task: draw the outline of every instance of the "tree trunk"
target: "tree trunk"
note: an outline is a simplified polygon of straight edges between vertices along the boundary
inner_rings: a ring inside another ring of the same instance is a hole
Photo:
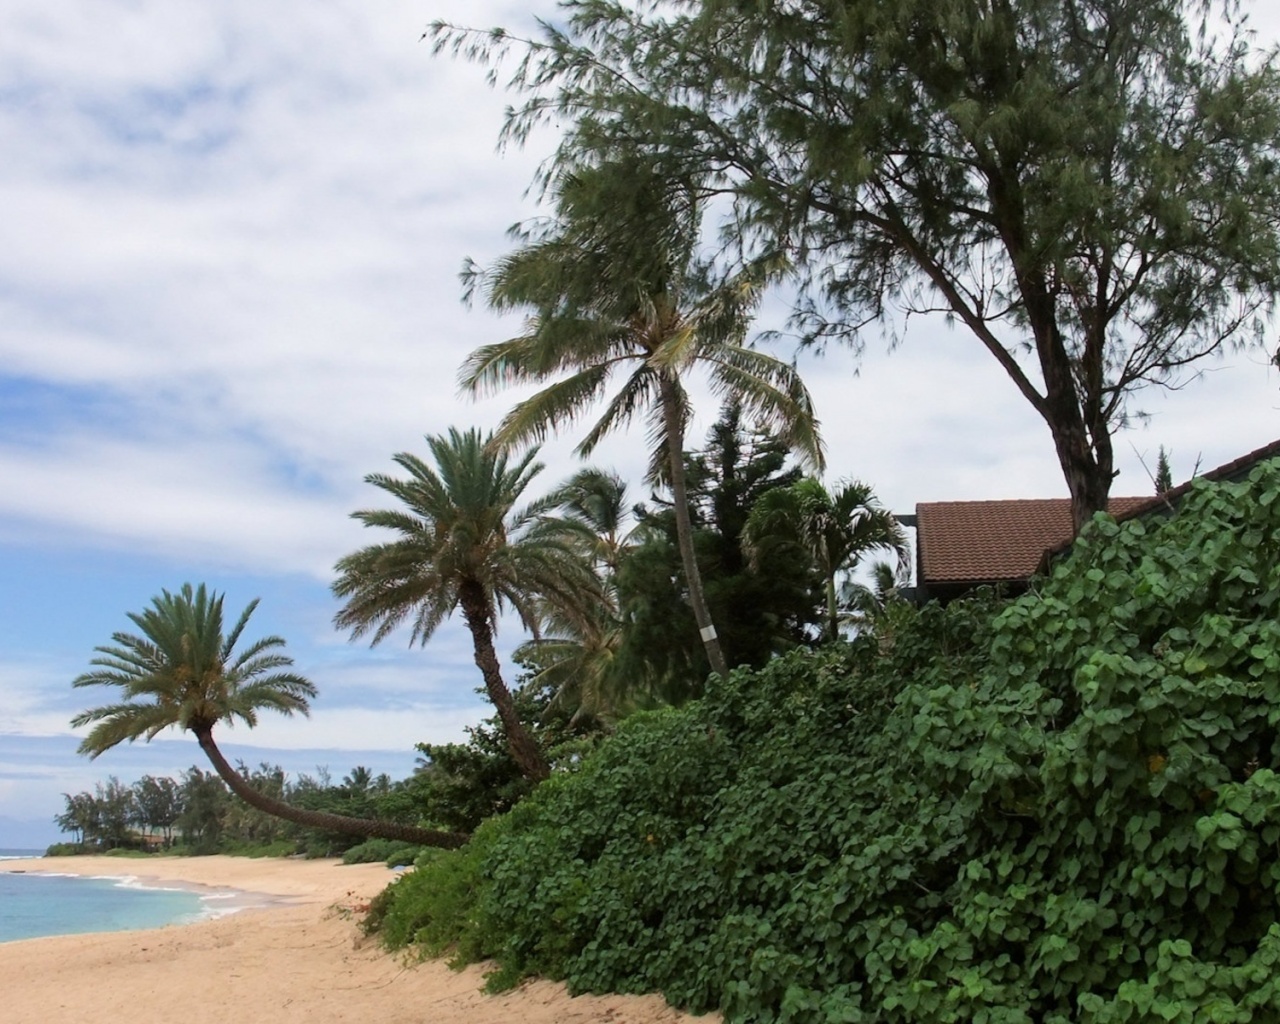
[[[1013,262],[1014,272],[1034,341],[1045,392],[1040,396],[1012,357],[994,337],[989,338],[988,347],[1049,427],[1072,505],[1073,535],[1077,534],[1095,512],[1106,510],[1114,470],[1109,424],[1102,405],[1103,367],[1105,324],[1093,333],[1094,342],[1087,344],[1077,364],[1066,348],[1058,320],[1055,295],[1043,267],[1029,253],[1033,249],[1027,238],[1027,221],[1020,187],[993,168],[989,173],[989,195],[1005,248]],[[952,308],[962,313],[966,303],[953,292]]]
[[[1072,507],[1073,535],[1077,535],[1096,512],[1106,510],[1114,473],[1111,440],[1106,424],[1093,424],[1093,442],[1069,358],[1057,335],[1057,323],[1050,322],[1043,328],[1055,338],[1052,344],[1041,346],[1040,359],[1046,394],[1043,416],[1050,429],[1059,463],[1067,485]]]
[[[724,678],[728,677],[728,668],[705,598],[694,550],[684,463],[682,413],[678,394],[674,381],[664,375],[660,379],[662,409],[666,429],[670,480],[679,546],[689,593],[689,599],[712,672]]]
[[[475,664],[481,670],[488,696],[497,711],[506,732],[510,753],[526,777],[536,782],[544,780],[550,776],[550,767],[538,744],[519,717],[511,694],[503,680],[493,641],[490,603],[482,586],[476,580],[466,580],[459,585],[459,602],[473,638]]]
[[[1095,512],[1107,510],[1112,477],[1110,467],[1102,467],[1094,456],[1086,440],[1063,432],[1064,436],[1055,431],[1054,439],[1060,464],[1067,482],[1072,505],[1073,535],[1077,535]]]
[[[266,796],[255,789],[227,761],[213,740],[211,729],[193,729],[200,745],[220,777],[238,797],[264,813],[314,829],[347,834],[401,841],[427,846],[450,849],[464,845],[470,837],[465,834],[433,830],[384,821],[355,818],[323,812],[304,810]]]
[[[835,576],[831,575],[826,582],[826,592],[827,614],[828,619],[827,636],[828,641],[834,643],[839,639],[839,616]]]

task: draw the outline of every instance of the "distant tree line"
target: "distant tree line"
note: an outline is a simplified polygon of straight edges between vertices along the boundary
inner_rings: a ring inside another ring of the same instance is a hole
[[[341,853],[360,839],[308,829],[254,808],[232,797],[230,789],[216,774],[192,767],[176,778],[147,775],[130,785],[113,776],[90,791],[64,795],[65,810],[54,818],[59,829],[74,836],[74,845],[87,852],[115,849],[180,849],[195,853],[213,853],[292,844],[298,851],[320,856]],[[335,784],[325,768],[290,779],[282,767],[264,762],[253,769],[240,761],[236,769],[249,785],[275,798],[306,809],[395,820],[416,820],[415,801],[406,794],[411,781],[393,782],[390,777],[359,765]]]

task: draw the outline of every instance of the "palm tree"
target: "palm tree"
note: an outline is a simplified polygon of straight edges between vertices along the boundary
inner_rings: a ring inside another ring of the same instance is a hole
[[[900,592],[904,579],[901,568],[882,560],[871,564],[869,578],[866,582],[847,581],[841,591],[841,603],[846,610],[844,621],[852,624],[859,632],[874,631],[894,606],[906,602]]]
[[[410,644],[426,643],[445,619],[459,606],[473,639],[474,655],[488,695],[504,725],[513,757],[530,779],[541,780],[550,774],[547,760],[519,716],[503,678],[494,645],[498,614],[509,605],[536,635],[542,614],[541,600],[567,610],[589,607],[597,591],[594,575],[560,529],[533,510],[514,511],[515,502],[542,468],[534,449],[512,463],[475,429],[462,433],[452,428],[447,435],[426,437],[436,469],[411,453],[398,453],[393,460],[409,474],[407,480],[374,473],[365,480],[399,500],[401,509],[356,511],[352,516],[366,525],[396,532],[397,539],[369,546],[339,560],[333,592],[347,603],[335,617],[337,627],[350,630],[353,639],[371,632],[376,645],[402,623],[411,622]]]
[[[291,670],[292,659],[281,652],[285,642],[277,636],[262,637],[238,653],[234,650],[259,600],[251,601],[228,634],[223,629],[223,596],[187,583],[176,595],[164,590],[144,613],[128,613],[141,634],[114,632],[111,645],[94,648],[101,655],[90,661],[94,668],[73,680],[74,687],[106,686],[120,689],[120,701],[82,712],[71,721],[74,727],[93,725],[78,750],[94,759],[123,741],[150,740],[171,725],[193,733],[218,774],[236,795],[260,811],[310,828],[445,847],[458,847],[468,838],[460,834],[299,809],[259,793],[230,765],[214,741],[213,730],[218,723],[239,721],[252,728],[263,710],[306,715],[317,690],[309,680]]]
[[[686,380],[697,366],[705,370],[712,390],[722,399],[736,399],[748,414],[771,429],[817,469],[823,461],[810,395],[792,366],[748,347],[742,343],[764,283],[777,269],[776,262],[762,261],[725,281],[715,282],[709,264],[697,256],[698,228],[702,211],[694,183],[671,180],[636,160],[565,174],[555,189],[557,215],[549,226],[487,273],[468,267],[468,297],[481,288],[493,309],[527,311],[527,330],[520,336],[475,350],[462,368],[461,385],[475,393],[526,382],[546,386],[511,410],[495,434],[495,443],[508,448],[541,441],[553,430],[573,422],[606,397],[615,370],[627,376],[575,450],[585,458],[608,433],[627,424],[639,413],[647,414],[653,446],[649,479],[670,487],[688,596],[713,671],[724,676],[728,667],[707,607],[694,552],[684,464],[684,436],[692,408]]]
[[[749,556],[757,560],[766,546],[780,544],[797,544],[812,561],[824,580],[826,615],[825,640],[838,640],[840,618],[837,580],[840,573],[852,571],[867,553],[885,549],[898,555],[899,571],[906,570],[910,548],[903,527],[875,499],[869,486],[855,481],[840,482],[832,493],[817,479],[807,477],[791,485],[766,492],[752,508],[742,540]]]
[[[553,704],[572,711],[571,724],[586,718],[607,724],[618,717],[626,702],[616,668],[616,656],[621,643],[621,624],[618,607],[617,580],[618,567],[631,546],[625,483],[615,472],[589,467],[580,470],[537,505],[549,530],[562,529],[566,543],[574,547],[598,575],[598,599],[582,614],[565,615],[555,606],[545,606],[542,633],[521,645],[514,653],[515,660],[533,671],[529,684],[553,691]]]
[[[622,559],[630,545],[631,530],[626,525],[629,513],[626,501],[626,484],[617,473],[588,466],[579,471],[541,502],[539,508],[558,512],[558,520],[570,534],[577,534],[585,555],[591,563],[610,576],[616,575]]]
[[[551,620],[543,635],[525,642],[514,653],[515,660],[530,669],[529,685],[551,690],[553,706],[571,711],[570,724],[576,725],[585,719],[608,726],[617,719],[628,705],[629,693],[624,693],[616,661],[621,642],[621,624],[617,618],[616,598],[601,604],[594,619]]]

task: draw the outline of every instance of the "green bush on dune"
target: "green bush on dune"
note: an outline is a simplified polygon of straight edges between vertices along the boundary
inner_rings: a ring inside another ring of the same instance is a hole
[[[347,850],[342,856],[342,864],[385,863],[389,868],[412,864],[424,849],[421,845],[401,841],[378,838],[371,838]]]
[[[730,1020],[1054,1024],[1136,1021],[1238,1022],[1280,1020],[1280,732],[1280,463],[1257,468],[1246,484],[1198,485],[1175,517],[1117,524],[1099,517],[1038,591],[999,608],[976,601],[923,610],[881,652],[870,642],[782,658],[758,672],[739,672],[684,709],[634,716],[574,773],[554,778],[507,815],[484,825],[468,848],[427,858],[379,900],[373,920],[390,942],[498,960],[498,984],[531,973],[566,979],[575,990],[665,993],[672,1002],[698,1011],[720,1007]]]

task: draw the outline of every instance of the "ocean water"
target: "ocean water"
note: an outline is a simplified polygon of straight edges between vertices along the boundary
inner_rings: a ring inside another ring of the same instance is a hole
[[[169,924],[189,922],[234,909],[229,903],[230,894],[220,893],[204,894],[178,889],[145,886],[126,874],[131,864],[122,861],[120,878],[89,878],[31,873],[0,873],[0,942],[55,935],[154,928]],[[0,857],[8,860],[23,853],[0,849]]]

